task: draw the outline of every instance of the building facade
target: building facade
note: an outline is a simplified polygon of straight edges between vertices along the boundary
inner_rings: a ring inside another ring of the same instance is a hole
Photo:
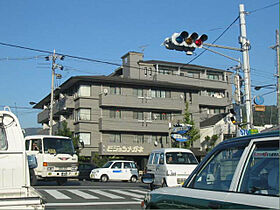
[[[189,112],[199,129],[200,122],[216,114],[228,112],[231,101],[232,90],[230,81],[231,73],[223,70],[201,66],[153,60],[143,60],[143,53],[130,52],[122,57],[123,65],[108,76],[75,76],[67,80],[54,91],[53,120],[53,129],[55,133],[60,127],[62,122],[66,121],[71,131],[80,136],[85,146],[81,154],[85,156],[91,156],[95,153],[104,156],[108,155],[123,156],[137,161],[139,165],[143,165],[151,150],[162,147],[171,147],[170,133],[172,126],[182,119],[187,101],[189,105]],[[44,132],[48,133],[49,128],[50,94],[33,107],[42,110],[38,115],[38,123],[42,123]],[[201,148],[201,141],[194,141],[193,148]]]

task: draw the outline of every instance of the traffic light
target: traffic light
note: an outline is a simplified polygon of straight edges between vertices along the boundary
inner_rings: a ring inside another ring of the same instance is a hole
[[[184,31],[180,33],[174,33],[170,38],[166,38],[164,42],[164,44],[167,49],[181,51],[185,51],[188,55],[192,55],[193,51],[197,48],[201,48],[203,44],[203,42],[207,40],[208,38],[209,37],[205,34],[204,34],[199,37],[199,35],[195,32],[191,34],[190,34],[186,31]]]
[[[234,104],[234,107],[229,110],[232,116],[230,118],[231,122],[235,125],[240,125],[241,123],[240,107],[239,105]]]

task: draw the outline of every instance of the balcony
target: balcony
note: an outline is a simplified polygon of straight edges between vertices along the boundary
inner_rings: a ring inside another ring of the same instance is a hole
[[[74,100],[73,96],[68,96],[66,97],[62,99],[61,99],[54,104],[54,115],[66,114],[70,112],[71,113],[74,108]]]
[[[119,107],[143,109],[152,109],[176,111],[180,111],[184,109],[185,105],[183,100],[176,100],[169,98],[161,98],[139,97],[134,96],[118,95],[105,95],[101,94],[99,97],[99,106],[102,107]]]
[[[50,110],[48,109],[44,109],[43,111],[38,114],[37,118],[37,122],[40,123],[45,123],[49,121]]]
[[[224,97],[225,98],[220,98],[208,96],[201,96],[195,95],[194,97],[193,95],[193,99],[194,103],[201,105],[216,106],[227,106],[230,102],[230,100],[229,99]]]
[[[134,132],[148,132],[163,133],[167,133],[169,132],[169,128],[168,121],[148,121],[142,120],[144,121],[132,120],[118,119],[104,118],[100,118],[99,121],[99,130],[102,131],[113,131]]]
[[[74,120],[66,120],[67,124],[67,128],[71,129],[70,130],[70,131],[74,131]],[[54,125],[53,124],[53,129],[55,132],[59,130],[60,129],[62,129],[62,125],[64,121],[60,121],[62,122],[59,122]]]

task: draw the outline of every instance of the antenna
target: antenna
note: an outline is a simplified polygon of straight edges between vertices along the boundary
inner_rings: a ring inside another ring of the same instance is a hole
[[[142,53],[144,53],[145,48],[146,48],[150,45],[148,44],[144,45],[138,47],[140,48]]]

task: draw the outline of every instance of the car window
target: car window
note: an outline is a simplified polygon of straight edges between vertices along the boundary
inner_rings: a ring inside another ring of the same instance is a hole
[[[122,163],[121,162],[117,162],[113,164],[111,168],[114,169],[121,169],[122,167]]]
[[[26,150],[28,151],[29,150],[30,140],[26,140],[25,145]]]
[[[202,189],[222,191],[228,191],[236,168],[242,154],[244,150],[245,146],[240,147],[228,147],[214,153],[206,165],[199,171],[192,184],[192,188]]]
[[[242,183],[240,188],[240,192],[248,193],[252,194],[271,195],[279,195],[279,141],[270,141],[263,143],[256,143],[254,149],[251,154],[248,162],[246,166],[245,172],[243,176]]]
[[[8,146],[7,138],[6,134],[5,129],[1,127],[0,130],[0,150],[7,150]]]
[[[169,164],[198,164],[198,162],[193,154],[188,152],[170,152],[166,153],[166,163]]]
[[[131,164],[131,168],[136,168],[136,164],[133,162],[131,163],[129,164]]]
[[[131,168],[131,166],[129,162],[124,162],[124,168]]]
[[[148,164],[152,164],[153,159],[154,155],[154,153],[151,153],[148,161]]]
[[[159,157],[159,153],[155,153],[154,159],[153,160],[153,164],[158,164]]]

